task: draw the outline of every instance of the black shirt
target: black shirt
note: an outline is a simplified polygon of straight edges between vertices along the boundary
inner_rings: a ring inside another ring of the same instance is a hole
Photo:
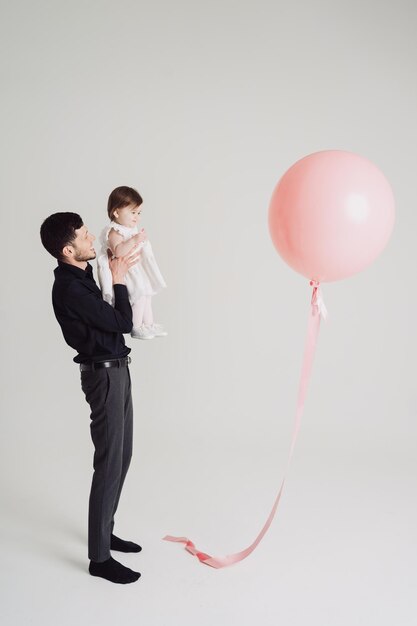
[[[132,331],[132,312],[128,297],[127,287],[123,284],[114,285],[115,302],[113,307],[102,299],[102,294],[94,279],[91,265],[87,262],[87,268],[84,270],[73,265],[58,261],[58,267],[54,270],[55,278],[52,290],[52,301],[55,315],[61,327],[66,343],[79,352],[73,360],[77,363],[81,363],[89,361],[100,361],[117,358],[123,358],[131,351],[125,344],[123,334]]]

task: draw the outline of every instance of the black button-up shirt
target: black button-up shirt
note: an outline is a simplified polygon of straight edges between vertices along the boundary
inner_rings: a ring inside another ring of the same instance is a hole
[[[55,315],[61,327],[66,343],[79,352],[73,360],[77,363],[82,363],[90,361],[99,361],[124,357],[131,351],[125,344],[123,334],[132,331],[132,313],[126,286],[122,284],[114,284],[115,303],[113,307],[102,299],[102,294],[94,279],[91,265],[87,263],[87,268],[84,270],[73,265],[58,261],[58,267],[54,270],[55,278],[52,290],[52,301]]]

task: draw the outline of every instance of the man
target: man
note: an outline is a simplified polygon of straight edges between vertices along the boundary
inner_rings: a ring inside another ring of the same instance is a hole
[[[109,263],[112,275],[115,299],[114,308],[102,299],[101,292],[93,277],[92,268],[88,261],[95,258],[96,254],[93,246],[94,237],[89,231],[78,214],[68,212],[53,214],[43,221],[40,231],[42,244],[50,254],[58,260],[52,292],[52,299],[55,315],[61,327],[65,341],[79,353],[73,360],[81,366],[81,386],[91,409],[90,424],[92,440],[95,448],[93,465],[94,469],[89,501],[88,542],[89,571],[91,575],[102,577],[112,582],[126,584],[138,580],[140,573],[127,568],[110,556],[110,549],[125,552],[139,552],[142,548],[135,543],[122,540],[113,534],[114,520],[121,492],[132,454],[133,415],[130,374],[128,365],[130,348],[125,345],[123,334],[132,330],[132,312],[125,283],[125,276],[130,267],[139,261],[140,252],[134,249],[125,256],[113,259],[109,253]]]

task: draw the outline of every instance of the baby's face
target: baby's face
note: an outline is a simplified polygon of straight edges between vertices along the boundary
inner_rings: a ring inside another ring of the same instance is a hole
[[[114,213],[113,219],[119,224],[132,228],[135,227],[139,220],[139,217],[141,213],[141,207],[131,204],[123,208],[117,209]]]

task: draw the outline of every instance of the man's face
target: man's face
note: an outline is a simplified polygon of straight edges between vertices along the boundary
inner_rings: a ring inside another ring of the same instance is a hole
[[[76,237],[72,243],[70,244],[73,249],[74,253],[73,258],[76,261],[87,261],[96,258],[96,253],[92,244],[96,237],[90,233],[84,224],[80,229],[75,229]]]

